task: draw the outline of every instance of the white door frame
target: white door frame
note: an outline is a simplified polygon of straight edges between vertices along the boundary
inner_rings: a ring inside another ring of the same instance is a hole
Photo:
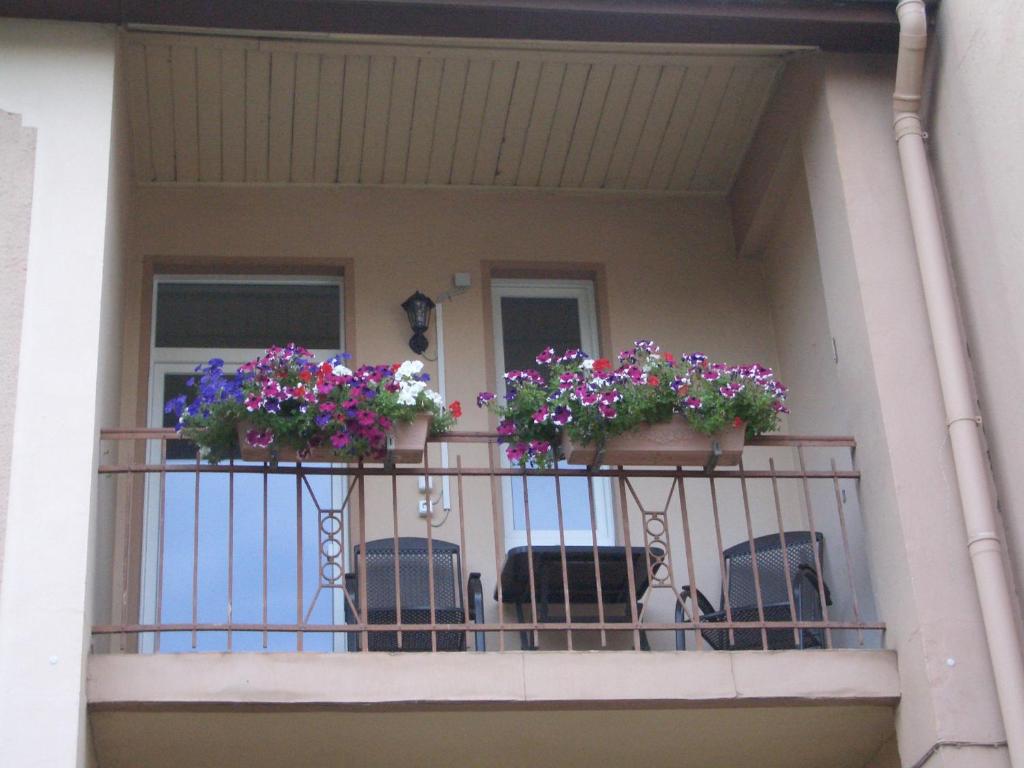
[[[600,351],[594,285],[592,280],[558,279],[495,278],[491,282],[491,305],[496,376],[496,395],[502,399],[506,391],[503,374],[505,370],[501,299],[505,297],[526,298],[574,298],[578,301],[581,345],[584,351],[596,357]],[[602,545],[615,544],[615,529],[613,518],[611,484],[607,478],[597,478],[593,480],[594,500],[594,517],[597,529],[597,544]],[[502,482],[503,496],[505,545],[507,550],[527,544],[525,531],[514,529],[512,482],[517,479],[508,477]],[[565,529],[565,544],[593,544],[593,535],[589,529]],[[560,544],[558,530],[535,530],[531,531],[530,541],[534,545]],[[502,450],[501,455],[502,467],[511,466]]]

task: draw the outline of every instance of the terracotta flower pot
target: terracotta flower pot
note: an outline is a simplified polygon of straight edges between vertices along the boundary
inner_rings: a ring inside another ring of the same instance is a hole
[[[717,461],[717,465],[737,465],[743,452],[746,425],[731,426],[713,435],[706,435],[695,431],[681,414],[677,414],[671,421],[654,424],[645,424],[607,440],[599,463],[606,465],[706,466],[712,457],[716,440],[722,452]],[[575,445],[564,430],[562,436],[563,455],[570,464],[592,465],[598,461],[598,446],[592,445]]]
[[[421,463],[432,418],[429,414],[420,414],[411,422],[394,422],[388,438],[391,443],[390,458],[394,463]],[[329,445],[309,449],[301,453],[290,448],[283,448],[277,452],[277,461],[313,463],[335,463],[342,461]],[[249,445],[245,434],[253,427],[249,422],[240,422],[237,427],[240,455],[243,460],[260,462],[271,460],[275,445],[263,447]]]

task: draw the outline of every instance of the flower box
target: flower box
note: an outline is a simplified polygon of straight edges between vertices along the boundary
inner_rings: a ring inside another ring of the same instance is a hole
[[[558,354],[550,346],[535,358],[540,369],[506,371],[504,398],[492,392],[480,392],[476,402],[498,416],[497,434],[511,464],[551,468],[561,452],[573,464],[684,466],[734,465],[739,462],[745,439],[778,429],[780,415],[789,412],[784,403],[788,389],[776,379],[772,370],[756,363],[739,366],[710,361],[706,355],[695,353],[675,357],[650,340],[641,339],[618,355],[618,368],[606,358],[593,359],[577,348]]]
[[[711,435],[705,435],[694,430],[682,415],[676,415],[669,422],[640,425],[625,433],[608,438],[600,455],[596,445],[575,445],[566,431],[562,433],[562,450],[567,463],[591,466],[597,463],[605,465],[693,466],[707,466],[714,457],[714,446],[717,441],[721,452],[715,463],[719,465],[735,465],[739,463],[744,446],[746,425],[731,426]]]
[[[361,366],[353,371],[343,364],[345,353],[317,363],[309,351],[294,344],[270,347],[265,354],[238,367],[236,374],[225,374],[223,360],[213,359],[196,369],[197,376],[186,383],[195,390],[192,398],[182,394],[166,404],[165,411],[178,416],[178,434],[196,443],[212,465],[239,454],[244,460],[335,463],[380,462],[421,463],[428,435],[449,431],[461,414],[461,406],[456,400],[446,408],[440,395],[427,387],[428,376],[421,361]]]
[[[388,433],[389,461],[395,463],[406,463],[415,464],[422,463],[427,438],[432,420],[430,414],[419,414],[410,422],[394,422]],[[316,446],[301,452],[290,448],[283,448],[276,452],[276,461],[314,463],[339,463],[345,461],[329,446]],[[259,462],[270,461],[275,455],[274,447],[251,446],[245,435],[253,428],[250,422],[240,422],[237,427],[240,456],[243,460]]]

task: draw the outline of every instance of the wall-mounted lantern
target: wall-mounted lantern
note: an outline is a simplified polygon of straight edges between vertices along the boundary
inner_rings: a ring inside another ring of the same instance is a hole
[[[435,307],[435,302],[418,290],[401,305],[406,312],[413,334],[409,342],[410,347],[417,355],[421,355],[427,350],[429,342],[424,334],[429,329],[430,313]]]

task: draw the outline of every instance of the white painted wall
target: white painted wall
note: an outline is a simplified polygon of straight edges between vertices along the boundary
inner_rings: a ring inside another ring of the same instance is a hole
[[[11,451],[16,403],[16,392],[31,212],[32,185],[35,169],[35,130],[23,127],[20,115],[0,111],[0,186],[0,272],[3,276],[0,286],[0,390],[10,393],[7,407],[0,411],[0,584],[2,580],[3,549],[9,491]]]
[[[1018,469],[1024,431],[1024,409],[1020,402],[1019,370],[1024,363],[1024,243],[1024,189],[1020,183],[1024,176],[1024,50],[1019,43],[1024,36],[1024,6],[1017,0],[987,0],[982,6],[972,0],[943,0],[930,42],[934,81],[926,121],[935,178],[944,214],[950,254],[957,281],[970,352],[975,366],[976,382],[1010,557],[1015,570],[1018,599],[1024,609],[1024,484]]]
[[[13,446],[4,568],[0,606],[0,750],[5,766],[84,766],[86,758],[85,739],[84,663],[88,640],[87,580],[90,522],[95,504],[97,423],[96,406],[106,232],[116,33],[112,27],[4,20],[0,24],[0,109],[21,114],[26,126],[37,129],[37,150]]]

